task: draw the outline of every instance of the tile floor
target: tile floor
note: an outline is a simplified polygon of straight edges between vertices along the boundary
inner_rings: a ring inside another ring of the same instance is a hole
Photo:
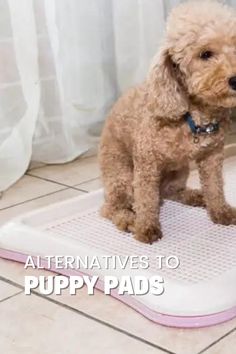
[[[236,320],[210,328],[191,330],[186,330],[167,328],[154,324],[126,306],[111,298],[107,297],[97,291],[95,296],[88,296],[83,289],[75,296],[70,296],[66,290],[62,296],[55,296],[45,297],[37,293],[27,297],[23,293],[24,274],[50,273],[41,271],[25,271],[22,265],[12,262],[0,259],[0,352],[4,354],[110,354],[149,354],[156,353],[195,354],[199,353],[212,354],[236,354]],[[88,157],[60,166],[39,166],[33,164],[31,168],[23,178],[5,193],[0,201],[0,224],[21,213],[94,190],[101,186],[97,162],[95,157]]]

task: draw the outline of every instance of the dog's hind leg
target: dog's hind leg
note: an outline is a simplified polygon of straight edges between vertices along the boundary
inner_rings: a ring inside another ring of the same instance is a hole
[[[133,189],[132,185],[133,179],[133,165],[131,160],[127,154],[116,147],[109,146],[109,152],[105,149],[100,152],[100,162],[105,193],[105,202],[101,210],[101,215],[109,219],[122,231],[131,231],[134,223],[135,215],[133,209]]]
[[[201,190],[185,188],[185,189],[178,191],[172,195],[167,198],[168,199],[175,201],[180,202],[187,205],[198,207],[206,207],[206,203],[205,203],[203,195]]]
[[[204,207],[206,206],[203,194],[201,190],[187,188],[186,184],[189,174],[189,168],[186,166],[180,170],[168,172],[163,178],[162,187],[162,197],[171,200],[175,201],[180,202],[187,205],[200,207]]]

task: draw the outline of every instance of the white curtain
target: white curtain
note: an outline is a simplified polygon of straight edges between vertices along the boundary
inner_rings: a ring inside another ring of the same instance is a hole
[[[49,163],[60,163],[72,160],[88,150],[94,145],[108,110],[119,95],[128,87],[141,81],[145,76],[151,59],[158,47],[163,33],[165,17],[170,7],[181,1],[177,0],[0,0],[0,191],[5,190],[24,174],[31,160]]]

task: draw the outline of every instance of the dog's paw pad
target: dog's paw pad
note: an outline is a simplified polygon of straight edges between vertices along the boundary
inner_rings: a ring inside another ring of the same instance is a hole
[[[159,226],[151,226],[149,227],[144,228],[141,230],[136,230],[135,235],[135,239],[141,242],[146,243],[152,244],[154,242],[162,238],[162,232]]]

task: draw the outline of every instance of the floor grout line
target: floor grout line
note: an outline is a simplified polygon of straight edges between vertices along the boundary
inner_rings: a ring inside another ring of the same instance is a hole
[[[207,350],[213,347],[221,341],[233,333],[236,332],[236,327],[234,328],[228,332],[224,334],[224,335],[220,337],[205,348],[196,354],[201,354],[206,353]]]
[[[81,184],[85,184],[96,180],[101,178],[100,177],[100,176],[96,177],[95,177],[88,180],[84,182],[82,182],[78,184],[74,185],[74,188],[76,186],[80,186]]]
[[[170,351],[143,338],[141,338],[135,335],[105,321],[88,314],[69,305],[62,303],[61,302],[54,299],[48,297],[35,291],[32,291],[32,294],[61,307],[67,310],[75,313],[89,319],[94,321],[102,325],[114,330],[131,338],[138,341],[143,343],[153,348],[158,349],[162,351],[167,354],[175,354],[174,352]],[[14,286],[24,290],[23,286],[17,283],[2,276],[0,276],[0,280]]]
[[[23,285],[20,284],[14,281],[4,277],[1,275],[0,276],[0,281],[2,281],[8,284],[16,287],[20,289],[21,289],[22,292],[24,289]]]
[[[9,296],[5,298],[0,300],[0,304],[18,295],[22,293],[24,291],[22,290]]]
[[[44,164],[40,165],[38,167],[36,166],[37,167],[28,168],[25,173],[26,174],[31,171],[38,169],[42,169],[41,168],[49,166],[49,164]]]
[[[14,207],[25,204],[29,202],[49,196],[65,190],[70,189],[82,192],[83,193],[89,193],[89,191],[85,189],[74,187],[78,185],[72,186],[71,186],[54,181],[40,177],[28,174],[29,176],[43,180],[51,182],[55,184],[63,186],[64,188],[45,194],[39,196],[34,198],[28,199],[22,202],[16,203],[6,207],[2,208],[0,208],[0,212],[11,208]],[[96,177],[85,182],[81,182],[81,184],[83,184],[97,179]]]
[[[0,208],[0,212],[17,206],[22,205],[35,200],[41,199],[41,198],[49,196],[65,190],[70,189],[70,187],[65,187],[67,188],[58,189],[60,190],[55,191],[45,194],[39,196],[34,198],[28,199],[22,202],[16,203],[6,207],[2,208]]]
[[[34,175],[30,173],[26,173],[28,176],[36,178],[42,180],[53,183],[59,185],[69,188],[79,191],[86,193],[87,193],[89,192],[83,189],[76,188],[74,185],[72,186],[59,182],[55,181],[51,179],[42,177],[35,175]],[[81,182],[81,184],[84,183],[86,183],[86,180],[85,182]]]
[[[78,162],[82,162],[88,159],[96,158],[97,156],[97,154],[93,154],[95,155],[88,156],[83,157],[81,154],[81,156],[74,159],[70,161],[63,163],[41,163],[44,164],[44,165],[36,167],[30,168],[25,172],[27,173],[37,169],[41,169],[45,167],[52,166],[59,166],[64,165],[65,167],[68,163],[68,165],[76,161]]]

